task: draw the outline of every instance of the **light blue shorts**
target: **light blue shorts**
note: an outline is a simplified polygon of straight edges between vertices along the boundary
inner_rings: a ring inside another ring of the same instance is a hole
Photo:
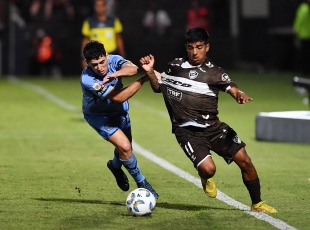
[[[129,114],[123,115],[124,116],[119,116],[109,117],[98,114],[93,114],[91,115],[84,115],[84,118],[92,128],[93,128],[106,140],[108,140],[118,129],[122,130],[124,134],[128,137],[131,133],[131,126]]]

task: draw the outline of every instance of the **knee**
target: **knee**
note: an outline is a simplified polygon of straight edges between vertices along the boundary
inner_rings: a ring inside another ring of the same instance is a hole
[[[198,167],[198,170],[200,177],[205,178],[210,178],[214,176],[216,172],[216,166],[213,162],[213,164],[204,164]]]
[[[130,142],[124,142],[126,143],[121,143],[123,144],[119,146],[118,151],[120,155],[121,156],[126,155],[128,155],[126,156],[131,155],[132,150]]]

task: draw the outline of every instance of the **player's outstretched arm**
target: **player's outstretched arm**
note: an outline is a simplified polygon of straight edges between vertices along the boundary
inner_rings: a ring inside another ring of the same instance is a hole
[[[158,93],[161,92],[159,86],[159,82],[161,79],[161,74],[155,70],[154,69],[155,60],[153,55],[147,55],[149,56],[142,57],[140,60],[141,67],[146,71],[148,78],[149,76],[150,83],[152,87],[153,91]]]
[[[147,75],[144,75],[144,76],[140,78],[126,87],[118,90],[114,88],[111,91],[107,96],[106,98],[118,102],[122,103],[130,98],[142,87],[143,83],[149,80]]]
[[[233,87],[228,91],[231,96],[238,102],[236,103],[242,104],[246,103],[250,101],[252,101],[254,100],[245,93],[239,90],[239,88],[235,87]]]
[[[139,68],[131,62],[128,62],[119,70],[109,75],[104,78],[102,83],[99,84],[102,85],[103,85],[114,80],[115,79],[119,77],[130,77],[135,75],[139,72],[138,71]]]

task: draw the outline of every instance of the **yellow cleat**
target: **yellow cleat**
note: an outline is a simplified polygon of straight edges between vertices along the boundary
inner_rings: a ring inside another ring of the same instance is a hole
[[[206,179],[201,178],[201,182],[203,187],[203,189],[206,194],[207,195],[212,198],[215,198],[217,195],[217,191],[216,186],[213,179],[212,178]]]
[[[270,206],[269,206],[262,201],[256,204],[252,204],[251,209],[251,211],[259,212],[270,213],[277,213],[278,211],[272,207]]]

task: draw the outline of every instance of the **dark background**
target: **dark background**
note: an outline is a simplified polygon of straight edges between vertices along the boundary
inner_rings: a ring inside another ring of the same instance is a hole
[[[239,25],[239,35],[233,38],[230,32],[230,0],[202,0],[200,4],[208,7],[210,14],[210,36],[211,49],[209,55],[217,64],[225,68],[258,71],[276,70],[281,71],[299,71],[298,60],[299,51],[296,42],[296,38],[292,28],[296,10],[302,0],[268,0],[268,15],[264,17],[244,17],[241,12],[242,0],[237,0],[239,13],[238,17]],[[4,26],[1,30],[2,50],[2,74],[31,75],[34,71],[31,65],[33,52],[32,42],[34,31],[38,28],[43,28],[53,39],[54,45],[61,55],[60,68],[63,76],[81,74],[81,28],[83,20],[92,13],[92,1],[76,0],[71,1],[75,11],[75,18],[70,20],[66,17],[62,8],[54,9],[52,18],[48,21],[42,20],[42,15],[34,18],[29,15],[30,0],[12,1],[19,10],[19,15],[26,21],[26,26],[22,28],[15,26],[16,39],[15,44],[15,73],[10,73],[9,62],[9,50],[8,1],[2,1],[0,14],[4,20]],[[166,0],[156,0],[159,6],[168,12],[172,21],[172,25],[165,37],[148,36],[142,26],[142,18],[149,5],[147,1],[135,0],[118,0],[116,12],[123,25],[123,38],[128,59],[137,64],[141,56],[151,53],[156,56],[156,66],[160,71],[164,70],[166,63],[177,57],[185,56],[184,44],[183,40],[187,18],[186,14],[191,5],[191,0],[170,1]]]

